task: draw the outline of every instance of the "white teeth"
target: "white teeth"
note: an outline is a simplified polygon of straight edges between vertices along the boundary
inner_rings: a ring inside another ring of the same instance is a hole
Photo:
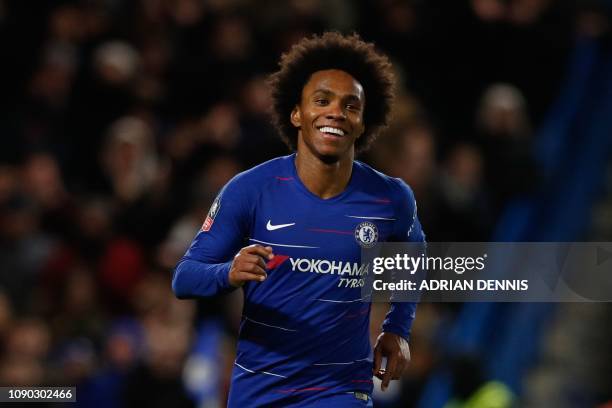
[[[330,127],[323,127],[319,129],[321,132],[328,133],[337,134],[335,135],[343,136],[345,132],[342,129]]]

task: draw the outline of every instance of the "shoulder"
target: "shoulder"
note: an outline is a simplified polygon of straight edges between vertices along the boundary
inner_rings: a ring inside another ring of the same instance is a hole
[[[262,190],[262,187],[278,178],[286,176],[287,170],[292,156],[282,156],[260,164],[236,175],[224,186],[224,191],[232,192],[255,193]]]
[[[401,179],[389,176],[379,171],[360,161],[355,161],[354,170],[358,173],[364,184],[374,189],[386,191],[388,199],[395,203],[401,203],[404,205],[415,202],[414,194],[410,186]]]
[[[362,175],[364,182],[368,184],[377,185],[377,194],[381,192],[381,188],[385,188],[385,201],[392,205],[396,221],[395,224],[394,233],[390,239],[400,241],[425,242],[425,237],[417,217],[417,205],[414,194],[410,186],[401,179],[388,176],[358,161],[359,171]]]

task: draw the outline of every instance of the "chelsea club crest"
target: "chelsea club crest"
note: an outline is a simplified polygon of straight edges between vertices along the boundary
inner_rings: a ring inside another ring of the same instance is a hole
[[[355,228],[355,238],[357,242],[361,247],[366,248],[371,248],[377,243],[378,239],[378,230],[375,224],[368,222],[362,222]]]

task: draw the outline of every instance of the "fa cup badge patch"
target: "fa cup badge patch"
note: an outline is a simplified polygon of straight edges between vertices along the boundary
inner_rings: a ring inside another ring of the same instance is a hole
[[[214,220],[219,211],[220,207],[220,196],[217,196],[213,202],[211,206],[208,214],[202,226],[201,230],[205,232],[209,231],[212,226],[214,222]]]

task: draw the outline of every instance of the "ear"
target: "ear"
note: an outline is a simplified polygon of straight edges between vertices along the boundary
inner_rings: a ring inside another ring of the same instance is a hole
[[[291,122],[293,126],[299,129],[302,125],[301,124],[301,112],[298,105],[296,105],[292,111],[290,117]]]

